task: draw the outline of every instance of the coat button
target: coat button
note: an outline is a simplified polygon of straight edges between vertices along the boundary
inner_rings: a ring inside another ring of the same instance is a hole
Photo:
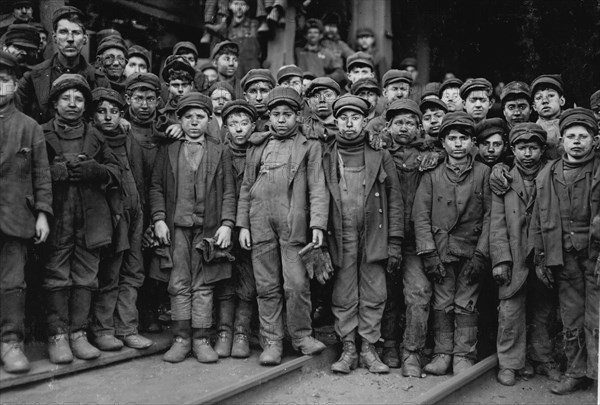
[[[381,208],[377,211],[379,211],[379,213],[383,213],[383,210]]]
[[[381,229],[382,228],[382,224],[380,224],[377,226]]]
[[[375,195],[375,197],[379,197],[380,196],[379,192],[376,192]]]

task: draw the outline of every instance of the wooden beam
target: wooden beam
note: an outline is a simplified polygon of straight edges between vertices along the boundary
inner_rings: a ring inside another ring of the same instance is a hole
[[[145,14],[153,17],[181,24],[183,24],[200,29],[202,26],[203,17],[194,14],[190,15],[185,13],[181,15],[176,13],[174,13],[165,8],[155,7],[142,3],[135,2],[130,0],[105,0],[109,3],[117,4],[131,9],[139,13]]]

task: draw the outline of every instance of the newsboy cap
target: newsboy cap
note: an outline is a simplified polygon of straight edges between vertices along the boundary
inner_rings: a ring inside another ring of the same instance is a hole
[[[491,83],[487,79],[483,78],[476,78],[472,79],[468,79],[460,88],[460,97],[465,101],[467,97],[472,91],[478,91],[476,90],[485,91],[490,97],[493,89]]]
[[[122,108],[125,106],[125,101],[119,92],[111,88],[97,87],[92,90],[92,99],[94,103],[99,103],[103,100],[105,100],[115,104]]]
[[[11,54],[5,51],[0,51],[0,67],[6,69],[13,71],[17,78],[21,77],[21,71],[20,66],[16,58]]]
[[[221,114],[224,122],[226,122],[227,118],[230,114],[237,113],[245,113],[250,117],[253,122],[258,118],[258,113],[255,107],[245,100],[237,99],[239,100],[233,100],[225,104]]]
[[[234,97],[235,99],[235,92],[233,88],[228,82],[224,81],[217,81],[210,86],[206,92],[206,94],[210,97],[214,91],[219,90],[224,90],[229,92],[233,99]]]
[[[58,22],[63,18],[67,18],[73,14],[77,15],[80,20],[84,20],[84,15],[82,11],[75,7],[71,6],[63,6],[55,10],[52,16],[52,25],[55,30]]]
[[[457,111],[446,114],[443,119],[439,130],[440,138],[442,138],[453,128],[459,128],[463,131],[470,136],[474,136],[475,121],[470,115],[463,111]]]
[[[139,45],[133,45],[128,49],[127,54],[129,58],[131,58],[135,56],[138,57],[142,58],[146,62],[148,70],[150,71],[151,70],[151,66],[150,53],[147,49]]]
[[[40,45],[40,39],[39,32],[36,28],[29,24],[13,24],[9,26],[5,36],[5,45],[14,45],[33,50],[37,50]]]
[[[520,141],[530,141],[535,140],[542,144],[546,144],[547,138],[547,133],[540,125],[530,122],[523,122],[515,125],[511,130],[509,136],[509,141],[511,146]]]
[[[350,71],[355,65],[360,66],[366,66],[374,70],[374,66],[373,57],[369,54],[365,52],[360,51],[354,53],[349,56],[346,61],[347,71]]]
[[[422,119],[422,113],[418,104],[414,100],[406,98],[394,100],[390,105],[387,110],[385,115],[386,121],[390,121],[393,117],[403,112],[415,114],[421,121]]]
[[[313,18],[311,18],[305,21],[305,34],[309,29],[313,28],[317,28],[321,33],[324,31],[324,27],[323,22],[319,19]]]
[[[163,79],[167,84],[173,71],[182,71],[188,73],[192,80],[195,76],[196,71],[192,66],[179,55],[169,55],[165,61],[165,64],[161,74]]]
[[[186,53],[192,53],[197,57],[198,57],[198,53],[197,48],[192,42],[188,41],[181,41],[177,43],[176,43],[174,47],[173,48],[172,54],[175,55]]]
[[[412,76],[407,70],[390,69],[383,75],[382,80],[382,85],[384,88],[393,83],[400,82],[404,82],[412,85],[413,81]]]
[[[420,111],[424,114],[428,108],[438,108],[444,111],[444,112],[448,112],[447,104],[437,97],[430,97],[428,98],[422,99],[421,103],[419,105]]]
[[[309,86],[305,91],[306,95],[309,97],[317,91],[325,89],[330,89],[334,91],[338,96],[341,91],[339,84],[335,81],[329,77],[318,77],[313,80]]]
[[[14,0],[10,2],[13,9],[14,9],[25,7],[33,7],[33,1],[31,0]]]
[[[600,106],[600,90],[595,91],[590,97],[590,108],[593,110],[597,110]]]
[[[333,111],[333,115],[337,118],[342,111],[346,110],[350,110],[358,113],[366,117],[369,113],[370,107],[370,103],[365,99],[361,97],[353,95],[347,94],[336,99],[333,103],[332,107]]]
[[[177,103],[176,115],[179,117],[187,110],[190,108],[199,108],[205,110],[209,116],[213,114],[213,108],[211,99],[207,96],[201,93],[193,91],[181,97]]]
[[[118,49],[122,51],[127,58],[128,56],[128,49],[125,44],[122,38],[115,36],[108,36],[103,41],[99,43],[96,54],[101,56],[106,50],[111,49]]]
[[[356,32],[356,36],[357,38],[365,36],[375,36],[374,32],[371,28],[367,27],[360,27],[362,28],[358,28]]]
[[[239,45],[234,42],[226,40],[218,43],[215,45],[211,53],[211,59],[217,59],[220,55],[228,53],[238,56],[239,54]]]
[[[563,82],[562,78],[560,74],[543,74],[534,79],[531,84],[531,95],[534,96],[536,92],[541,88],[545,88],[549,87],[553,88],[558,91],[561,95],[564,93]]]
[[[350,89],[351,94],[356,95],[362,91],[366,90],[371,91],[378,95],[381,95],[381,89],[377,81],[378,80],[374,78],[369,77],[365,78],[361,78],[352,84]]]
[[[434,98],[439,98],[439,96],[441,84],[440,82],[428,82],[424,87],[421,96],[421,101],[422,101],[427,98],[436,97]]]
[[[475,129],[475,134],[478,142],[481,142],[493,135],[498,134],[504,139],[507,137],[508,129],[506,123],[503,119],[495,117],[485,119],[476,124]]]
[[[250,69],[244,76],[241,80],[240,84],[243,90],[246,90],[251,84],[256,82],[263,81],[269,83],[273,87],[276,85],[275,81],[269,69]]]
[[[528,84],[520,81],[511,81],[505,85],[501,92],[500,98],[502,103],[508,100],[509,97],[513,99],[521,97],[531,101],[531,90]]]
[[[161,85],[160,80],[155,74],[148,72],[136,72],[131,75],[126,79],[125,84],[125,91],[131,91],[140,87],[145,87],[160,93]]]
[[[92,102],[92,96],[90,87],[86,79],[81,74],[65,73],[58,77],[52,84],[49,95],[49,101],[54,102],[64,91],[71,89],[77,89],[83,94],[86,100],[86,104]]]
[[[285,104],[291,107],[295,111],[301,110],[302,104],[302,99],[296,90],[289,87],[276,87],[267,94],[266,100],[266,105],[270,110],[278,104]]]
[[[449,78],[442,82],[442,83],[439,89],[439,97],[441,97],[443,92],[446,88],[459,88],[463,85],[463,81],[461,79],[455,78]]]
[[[408,58],[404,58],[400,63],[399,67],[402,69],[404,69],[408,67],[413,67],[417,68],[417,62],[416,58],[412,57],[406,57]]]
[[[564,130],[571,126],[576,125],[582,125],[592,130],[593,135],[598,135],[598,125],[594,115],[593,111],[585,108],[580,107],[576,107],[565,110],[561,115],[559,121],[559,128],[562,135]]]
[[[287,79],[294,76],[298,77],[303,78],[303,70],[295,64],[291,64],[289,65],[285,65],[279,68],[276,74],[276,78],[277,84],[280,84]]]

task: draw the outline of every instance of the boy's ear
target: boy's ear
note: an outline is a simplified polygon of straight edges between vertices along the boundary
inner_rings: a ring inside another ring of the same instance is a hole
[[[559,99],[559,104],[562,108],[565,105],[566,101],[564,97],[565,96],[561,96]]]

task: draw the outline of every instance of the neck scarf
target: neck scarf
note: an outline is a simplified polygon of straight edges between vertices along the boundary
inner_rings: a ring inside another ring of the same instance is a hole
[[[543,164],[542,160],[540,159],[534,167],[524,167],[521,163],[521,162],[516,159],[515,160],[515,164],[520,173],[524,180],[530,181],[534,180],[537,175]]]
[[[567,157],[566,153],[562,155],[563,166],[565,170],[571,170],[580,168],[584,166],[588,163],[595,158],[595,154],[593,148],[588,155],[580,161],[574,162],[568,160]]]

